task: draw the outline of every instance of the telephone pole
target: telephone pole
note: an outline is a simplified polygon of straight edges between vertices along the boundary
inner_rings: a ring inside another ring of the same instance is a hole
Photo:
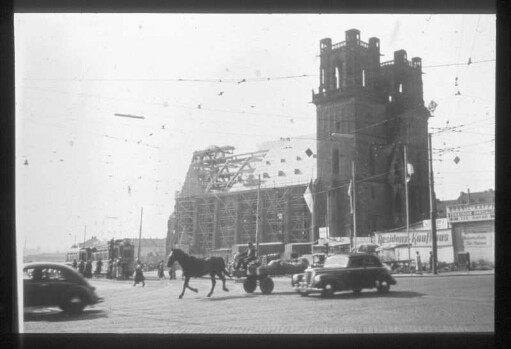
[[[139,236],[139,241],[137,257],[138,261],[140,259],[141,245],[142,227],[143,212],[143,208],[142,206],[141,211],[140,225]]]
[[[256,252],[259,257],[259,236],[260,222],[259,224],[260,218],[260,175],[258,175],[258,180],[257,199],[256,218],[256,234],[255,238],[256,242]]]
[[[432,268],[433,274],[437,274],[437,243],[436,220],[437,213],[436,206],[436,199],[434,189],[433,163],[432,154],[432,148],[431,133],[429,133],[428,136],[429,163],[429,172],[430,206],[430,210],[432,234]]]
[[[409,207],[408,186],[408,169],[407,150],[406,143],[404,146],[404,165],[405,197],[406,219],[407,242],[408,248],[408,263],[410,263],[411,259],[410,244],[409,223]]]

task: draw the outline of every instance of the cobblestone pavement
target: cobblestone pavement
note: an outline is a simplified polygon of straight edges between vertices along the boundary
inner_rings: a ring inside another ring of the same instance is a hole
[[[330,299],[324,299],[317,296],[301,297],[292,290],[289,277],[274,278],[275,288],[271,295],[263,295],[258,290],[252,294],[245,293],[241,284],[229,279],[227,283],[230,292],[224,292],[219,281],[211,298],[205,297],[212,283],[207,279],[192,279],[191,286],[200,289],[197,294],[187,289],[183,299],[177,299],[183,284],[182,279],[162,282],[148,278],[145,287],[132,287],[132,281],[91,280],[100,296],[105,298],[105,302],[85,309],[84,314],[73,317],[67,316],[55,308],[51,308],[25,313],[24,332],[29,333],[220,333],[226,334],[253,333],[318,334],[373,333],[494,332],[494,275],[460,275],[456,277],[399,277],[388,295],[380,295],[374,290],[364,290],[359,296],[349,292],[341,293]]]

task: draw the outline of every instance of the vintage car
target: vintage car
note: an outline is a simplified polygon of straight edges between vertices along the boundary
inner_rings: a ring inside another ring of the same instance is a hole
[[[304,273],[292,275],[292,285],[297,292],[306,297],[309,293],[319,293],[324,297],[331,297],[336,292],[341,291],[352,290],[357,294],[363,289],[375,288],[381,293],[385,293],[389,291],[391,285],[395,285],[396,281],[391,275],[390,268],[382,264],[378,258],[372,254],[362,253],[347,255],[334,255],[327,258],[323,267],[315,268],[308,268]]]
[[[26,263],[23,268],[23,277],[24,307],[27,311],[29,308],[59,306],[63,311],[69,314],[77,314],[81,313],[85,306],[96,304],[103,301],[96,293],[94,288],[74,269],[64,264],[45,262]]]

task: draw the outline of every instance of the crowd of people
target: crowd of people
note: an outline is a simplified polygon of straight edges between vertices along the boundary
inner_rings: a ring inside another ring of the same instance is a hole
[[[94,277],[99,278],[101,275],[103,266],[103,262],[100,258],[96,263],[96,266],[93,275],[92,270],[93,268],[91,259],[85,261],[81,259],[79,263],[76,259],[73,259],[72,267],[77,270],[80,274],[86,278],[90,278]],[[129,279],[130,276],[128,266],[119,259],[112,259],[108,262],[105,275],[107,279]],[[145,278],[143,273],[144,265],[141,261],[137,259],[134,274],[133,273],[134,281],[133,287],[134,286],[141,283],[144,288],[145,285]],[[165,264],[163,260],[161,260],[157,267],[158,279],[161,281],[165,279]],[[176,279],[176,268],[173,264],[168,271],[170,281]]]

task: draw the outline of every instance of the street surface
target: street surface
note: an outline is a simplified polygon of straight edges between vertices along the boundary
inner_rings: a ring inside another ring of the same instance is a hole
[[[132,281],[118,281],[95,279],[91,281],[100,296],[105,298],[105,302],[85,309],[83,314],[73,317],[65,315],[57,308],[48,308],[25,313],[24,333],[221,333],[226,334],[249,333],[319,334],[373,333],[494,332],[494,275],[472,273],[459,275],[419,276],[396,276],[398,284],[392,287],[388,295],[380,295],[374,290],[364,290],[358,295],[348,292],[339,293],[334,298],[324,299],[316,295],[302,297],[293,291],[288,277],[274,278],[275,288],[271,295],[263,295],[258,288],[254,294],[246,294],[241,284],[228,279],[227,284],[230,292],[224,292],[219,281],[211,298],[206,297],[211,285],[210,279],[192,279],[190,285],[200,290],[197,294],[187,289],[183,299],[178,299],[183,283],[182,279],[160,282],[148,273],[145,287],[132,287]]]

